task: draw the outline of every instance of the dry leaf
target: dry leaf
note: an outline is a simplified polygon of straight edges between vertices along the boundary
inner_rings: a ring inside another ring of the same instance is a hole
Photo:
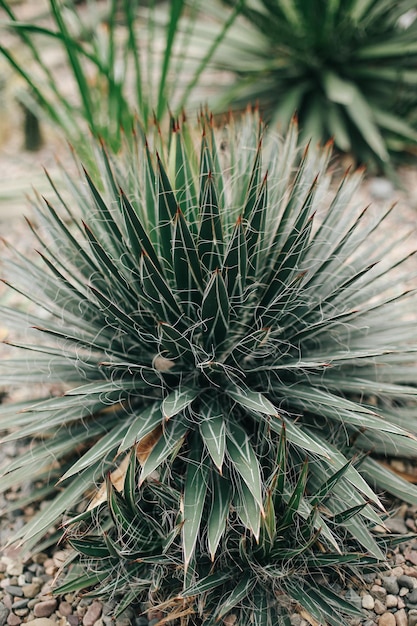
[[[142,466],[145,462],[156,443],[157,443],[162,435],[162,426],[158,425],[155,429],[142,438],[140,442],[136,445],[136,454],[137,458]]]
[[[127,454],[119,465],[110,475],[110,479],[112,484],[119,492],[122,490],[130,458],[130,454]],[[91,510],[95,508],[107,500],[107,491],[106,482],[104,482],[98,490],[88,506],[86,510]]]

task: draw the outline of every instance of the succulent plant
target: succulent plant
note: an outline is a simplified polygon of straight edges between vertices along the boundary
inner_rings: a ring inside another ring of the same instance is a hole
[[[323,0],[302,1],[296,0],[224,0],[223,4],[239,11],[243,19],[236,22],[215,55],[218,67],[233,72],[237,78],[222,90],[220,108],[245,106],[247,102],[258,102],[266,119],[280,124],[284,131],[296,109],[299,116],[300,128],[305,137],[326,140],[333,136],[337,148],[352,155],[359,161],[385,169],[393,155],[415,150],[417,138],[414,113],[416,104],[416,45],[417,23],[414,3],[407,0],[391,3],[380,0],[350,0],[330,2]],[[225,7],[213,4],[210,8],[221,22],[225,20]]]
[[[97,174],[68,175],[68,194],[51,182],[56,201],[34,201],[36,226],[30,225],[41,248],[39,265],[16,253],[16,259],[7,263],[8,282],[34,306],[31,311],[2,307],[0,312],[10,326],[29,325],[27,340],[9,340],[20,356],[0,362],[1,384],[63,383],[62,394],[0,407],[0,426],[6,441],[31,438],[31,448],[8,468],[0,489],[32,479],[44,480],[37,497],[51,500],[16,536],[31,547],[67,514],[74,515],[90,492],[90,512],[101,508],[109,494],[114,517],[114,504],[129,499],[131,509],[150,498],[149,534],[160,551],[167,524],[174,533],[173,549],[184,589],[195,589],[197,560],[216,576],[216,562],[227,569],[228,554],[257,563],[266,540],[272,569],[320,553],[331,555],[349,545],[346,558],[384,560],[384,553],[369,527],[382,524],[383,504],[374,489],[375,485],[417,504],[417,491],[366,454],[416,456],[415,323],[411,315],[414,293],[398,290],[398,268],[405,261],[396,238],[389,242],[376,236],[387,211],[373,219],[351,207],[351,198],[361,180],[361,171],[345,177],[332,192],[328,164],[331,149],[299,151],[295,124],[284,140],[271,137],[264,147],[258,115],[248,112],[239,125],[232,120],[217,133],[208,114],[200,114],[202,134],[197,148],[187,121],[173,121],[167,141],[158,131],[145,142],[140,132],[126,139],[125,157],[113,158],[103,146],[97,149]],[[141,463],[137,492],[121,488],[132,448]],[[153,506],[161,508],[166,489],[170,498],[168,519],[153,521]],[[135,554],[134,538],[143,531],[134,517],[128,523]],[[277,531],[299,520],[288,536]],[[308,582],[291,593],[299,599]],[[95,491],[110,472],[108,486]]]

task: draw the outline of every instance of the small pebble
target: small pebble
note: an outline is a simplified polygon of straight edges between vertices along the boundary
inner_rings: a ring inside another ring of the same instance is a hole
[[[72,614],[72,606],[69,602],[65,601],[61,601],[58,607],[58,610],[60,614],[60,615],[65,617]]]
[[[39,553],[34,555],[33,554],[32,559],[33,563],[43,565],[47,559],[48,558],[47,554],[43,553]],[[42,626],[38,624],[37,626]]]
[[[87,610],[84,616],[82,621],[84,626],[94,626],[95,622],[99,619],[102,613],[102,603],[98,601],[93,601]]]
[[[417,624],[417,610],[413,609],[408,612],[408,626],[416,626]]]
[[[391,571],[391,575],[397,577],[398,577],[404,574],[404,568],[399,566],[394,568]]]
[[[77,626],[80,624],[80,620],[78,616],[73,614],[66,616],[66,619],[70,626]]]
[[[7,624],[10,626],[19,626],[22,622],[22,618],[13,613],[10,613],[7,618]]]
[[[20,608],[22,609],[18,609],[14,610],[14,612],[17,616],[22,617],[24,617],[28,615],[29,613],[29,609],[27,608]]]
[[[372,196],[377,200],[382,200],[386,201],[390,199],[393,195],[394,191],[394,187],[391,181],[386,178],[380,177],[374,177],[369,182],[369,190]]]
[[[13,610],[18,609],[26,608],[28,603],[28,600],[26,599],[18,599],[17,601],[13,602],[12,607]]]
[[[408,617],[406,612],[403,608],[395,613],[396,626],[408,626]]]
[[[380,600],[376,599],[375,602],[374,607],[373,611],[374,609],[375,614],[380,615],[384,614],[386,611],[386,605],[382,602]]]
[[[392,613],[388,612],[384,612],[379,618],[378,622],[378,626],[396,626],[396,621],[395,617]]]
[[[399,585],[395,576],[390,576],[388,577],[383,577],[382,580],[382,585],[386,590],[388,594],[397,595],[398,595],[399,591]]]
[[[374,598],[379,600],[381,601],[385,601],[387,594],[387,590],[383,587],[379,585],[374,584],[371,589],[370,592]]]
[[[22,588],[14,585],[10,585],[5,588],[5,591],[9,594],[14,597],[23,597],[23,593]]]
[[[369,594],[365,594],[362,598],[362,608],[363,608],[367,610],[373,610],[374,608],[375,602],[373,597]]]
[[[390,594],[388,594],[385,601],[387,609],[388,608],[393,608],[397,607],[398,601],[397,596]]]
[[[23,596],[30,599],[33,598],[40,592],[41,586],[39,583],[33,582],[32,583],[24,585],[22,588]]]
[[[57,600],[53,598],[54,599],[45,600],[40,602],[36,604],[33,611],[36,618],[46,618],[50,617],[55,610],[57,606]]]
[[[401,587],[399,592],[399,596],[402,597],[403,597],[408,594],[409,594],[409,588],[405,587]]]
[[[407,528],[403,519],[399,517],[396,517],[385,520],[385,524],[390,531],[396,534],[407,534]]]
[[[408,595],[406,599],[408,603],[417,604],[417,589],[413,589]]]
[[[411,591],[414,587],[413,579],[409,576],[405,575],[401,575],[403,576],[398,577],[398,583],[400,587],[405,587]]]

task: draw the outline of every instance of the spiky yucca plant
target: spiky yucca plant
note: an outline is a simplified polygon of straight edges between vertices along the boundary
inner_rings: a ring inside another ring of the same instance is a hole
[[[231,554],[240,578],[238,558],[267,571],[280,561],[289,564],[298,553],[333,555],[345,545],[381,561],[385,557],[368,526],[381,523],[382,505],[372,486],[376,484],[417,504],[417,491],[360,452],[416,456],[414,366],[417,329],[409,313],[413,294],[396,292],[401,254],[391,256],[399,242],[375,237],[385,214],[373,219],[348,207],[362,174],[346,176],[330,196],[327,168],[330,150],[299,152],[295,125],[284,141],[276,139],[263,149],[259,120],[249,112],[239,127],[231,119],[217,139],[209,117],[201,115],[202,137],[196,150],[188,124],[174,122],[166,144],[157,132],[152,147],[139,136],[130,137],[125,159],[112,159],[103,147],[97,154],[98,179],[68,177],[70,198],[53,185],[57,202],[35,203],[37,227],[32,229],[42,249],[40,267],[19,256],[7,264],[14,288],[36,306],[31,314],[1,307],[10,326],[28,322],[35,336],[18,344],[21,356],[0,363],[2,383],[57,382],[65,384],[65,393],[0,408],[0,418],[6,441],[31,437],[31,449],[16,460],[2,479],[1,490],[36,477],[45,481],[38,497],[52,496],[58,478],[58,493],[17,536],[32,546],[68,511],[74,511],[108,474],[119,488],[125,469],[124,457],[133,448],[141,463],[137,494],[123,491],[132,509],[153,480],[172,492],[166,515],[180,515],[174,553],[185,590],[198,583],[197,561],[207,568]],[[91,499],[90,511],[104,505],[105,495],[102,490]],[[296,525],[289,537],[276,532],[289,518]],[[258,584],[256,576],[238,598],[237,604]],[[273,548],[260,557],[266,531]],[[287,439],[284,471],[281,447],[283,428]],[[150,525],[161,536],[151,510]],[[129,523],[135,536],[136,517]],[[293,594],[298,599],[303,592],[297,587]]]
[[[407,0],[391,3],[380,0],[338,0],[331,2],[324,0],[242,0],[224,0],[223,4],[239,10],[244,19],[236,23],[217,52],[217,66],[235,72],[236,79],[221,95],[221,107],[231,106],[240,107],[248,102],[259,102],[266,117],[280,123],[282,130],[286,128],[295,110],[299,114],[300,127],[305,137],[325,140],[334,136],[336,146],[342,151],[351,153],[358,161],[384,166],[393,155],[415,148],[417,137],[415,123],[416,89],[417,21],[413,12],[416,4]],[[224,7],[213,6],[209,9],[224,21]]]

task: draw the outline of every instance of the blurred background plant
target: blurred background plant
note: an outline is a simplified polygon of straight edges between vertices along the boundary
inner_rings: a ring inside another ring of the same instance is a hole
[[[193,35],[200,16],[201,0],[177,0],[167,3],[132,0],[110,0],[106,2],[88,2],[83,8],[71,0],[48,0],[49,6],[39,8],[38,13],[30,23],[19,20],[18,13],[8,0],[0,0],[0,6],[3,10],[3,28],[16,36],[0,47],[0,52],[21,78],[26,88],[18,93],[29,111],[40,119],[47,119],[62,131],[65,137],[81,155],[88,144],[85,140],[88,129],[94,136],[103,139],[111,150],[116,151],[120,148],[122,130],[130,132],[137,118],[146,130],[155,120],[159,123],[168,120],[168,112],[177,113],[192,102],[197,111],[195,88],[203,78],[213,53],[234,20],[237,12],[232,12],[226,21],[212,25],[210,40],[205,43]]]
[[[386,170],[391,158],[398,155],[416,154],[417,130],[417,24],[416,2],[408,0],[389,2],[382,0],[312,0],[308,2],[301,0],[224,0],[223,4],[238,10],[243,18],[236,22],[216,54],[217,67],[233,72],[237,78],[231,86],[222,91],[219,108],[243,108],[247,102],[258,103],[266,120],[286,131],[295,110],[299,118],[303,138],[325,141],[332,136],[339,151],[352,154],[357,162]],[[210,2],[211,9],[218,19],[226,20],[223,9]]]
[[[131,557],[124,546],[113,545],[124,528],[130,535],[139,570],[142,537],[157,539],[149,557],[163,560],[148,576],[165,575],[165,527],[151,521],[149,534],[115,494],[111,483],[133,510],[152,480],[170,492],[166,523],[172,531],[176,570],[188,595],[199,595],[198,576],[211,574],[210,563],[218,564],[225,577],[241,578],[242,562],[252,568],[238,592],[226,584],[217,591],[231,594],[234,603],[222,602],[213,586],[210,602],[218,618],[235,609],[255,589],[266,589],[279,568],[296,563],[301,581],[284,591],[324,621],[335,601],[307,581],[318,553],[333,555],[339,551],[354,563],[384,560],[384,552],[371,529],[383,525],[384,507],[376,491],[382,488],[417,505],[417,489],[366,454],[415,456],[417,430],[415,372],[416,331],[414,318],[415,296],[397,276],[407,259],[399,233],[391,239],[377,236],[389,210],[373,216],[350,205],[363,177],[360,171],[344,178],[337,189],[330,193],[329,149],[300,151],[295,123],[284,138],[263,135],[258,114],[247,113],[239,125],[230,116],[227,126],[215,131],[211,116],[202,112],[197,137],[187,121],[172,119],[166,134],[157,128],[145,138],[138,128],[117,157],[97,145],[94,181],[84,170],[66,178],[70,200],[51,179],[54,201],[33,200],[35,226],[29,223],[41,251],[38,265],[16,251],[5,265],[7,284],[35,307],[28,313],[11,306],[0,308],[6,327],[17,331],[9,340],[10,357],[0,360],[0,384],[35,387],[46,381],[64,385],[64,393],[0,406],[0,423],[4,442],[31,439],[31,448],[13,461],[0,482],[2,492],[30,480],[42,481],[42,487],[29,497],[44,501],[44,507],[16,535],[30,548],[42,541],[67,512],[71,516],[84,510],[86,493],[91,497],[89,511],[101,510],[110,494],[122,513],[105,518],[103,528],[116,523],[104,548],[106,533],[92,540],[92,566],[97,555],[130,566]],[[102,592],[126,593],[124,575],[110,580],[88,574],[83,583],[107,580]],[[125,486],[127,461],[132,448],[141,465],[139,477]],[[50,535],[43,546],[57,541]]]
[[[122,129],[130,129],[136,115],[146,129],[155,117],[159,124],[167,120],[168,108],[175,116],[183,108],[196,112],[196,104],[207,101],[217,113],[258,103],[265,121],[285,132],[292,116],[297,111],[303,138],[326,141],[333,136],[337,149],[350,154],[356,161],[387,171],[393,156],[415,155],[417,136],[417,24],[414,1],[404,0],[394,3],[383,0],[311,1],[285,0],[228,0],[205,3],[200,0],[174,0],[168,3],[131,1],[88,2],[82,9],[71,0],[49,0],[49,8],[39,15],[39,20],[26,23],[19,20],[8,0],[1,0],[5,20],[2,25],[16,35],[18,43],[2,44],[0,51],[25,82],[24,103],[33,114],[47,118],[63,130],[66,138],[79,150],[83,150],[86,127],[115,151],[120,147]],[[64,59],[66,68],[56,66],[57,55]]]

